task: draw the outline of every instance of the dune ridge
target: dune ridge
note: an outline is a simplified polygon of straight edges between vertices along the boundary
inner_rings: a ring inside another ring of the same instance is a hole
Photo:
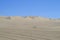
[[[28,19],[26,20],[30,19],[34,20],[32,19],[36,19],[39,20],[37,19],[44,20],[57,20],[58,21],[59,20],[60,21],[58,17],[58,19],[46,18],[38,16],[0,16],[0,19],[9,19],[13,20],[13,19],[17,20],[22,19]]]

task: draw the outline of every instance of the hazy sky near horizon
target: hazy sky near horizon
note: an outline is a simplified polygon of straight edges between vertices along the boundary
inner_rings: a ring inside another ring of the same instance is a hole
[[[0,0],[0,16],[40,16],[50,18],[60,18],[60,0]]]

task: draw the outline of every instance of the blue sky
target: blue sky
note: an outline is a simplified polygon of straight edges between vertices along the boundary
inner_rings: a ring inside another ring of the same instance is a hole
[[[0,16],[38,16],[50,18],[60,18],[60,0],[0,0]]]

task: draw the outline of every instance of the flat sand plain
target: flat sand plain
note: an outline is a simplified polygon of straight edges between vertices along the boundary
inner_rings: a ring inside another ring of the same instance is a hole
[[[12,18],[14,17],[10,18],[12,19],[8,19],[5,17],[1,17],[0,20],[0,40],[60,40],[60,21],[59,20],[55,20],[45,19],[46,18],[42,19],[44,18],[36,19],[38,18],[34,19],[30,19],[29,17],[24,19],[25,18],[17,17]]]

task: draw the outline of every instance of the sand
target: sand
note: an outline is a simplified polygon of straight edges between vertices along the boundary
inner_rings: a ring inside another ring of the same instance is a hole
[[[60,20],[56,20],[44,18],[37,17],[33,18],[29,17],[24,18],[22,17],[0,17],[0,40],[60,40]]]

